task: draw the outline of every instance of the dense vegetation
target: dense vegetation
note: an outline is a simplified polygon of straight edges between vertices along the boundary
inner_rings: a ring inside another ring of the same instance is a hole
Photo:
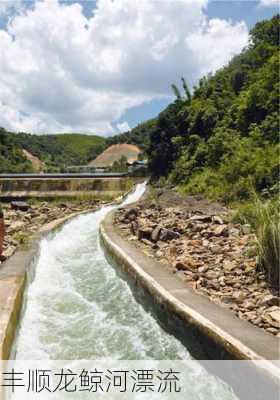
[[[12,135],[2,128],[0,128],[0,173],[7,172],[15,173],[18,172],[32,172],[32,166],[31,162],[24,157],[20,148],[16,142],[15,137],[12,133]]]
[[[0,172],[32,172],[32,166],[23,155],[21,149],[25,149],[45,163],[45,169],[49,171],[64,171],[67,166],[74,165],[81,165],[86,164],[102,152],[105,146],[106,140],[101,137],[92,135],[72,134],[42,135],[33,135],[25,133],[16,133],[8,132],[2,128],[0,130]]]
[[[136,144],[146,151],[152,176],[155,180],[162,179],[176,185],[186,193],[203,193],[214,199],[218,198],[230,202],[248,199],[253,189],[260,193],[268,195],[276,194],[279,174],[279,145],[278,140],[279,124],[279,15],[269,20],[258,23],[251,32],[249,46],[225,67],[214,74],[203,78],[191,94],[183,78],[183,93],[173,84],[176,100],[171,104],[155,119],[142,123],[130,131],[107,139],[99,137],[74,134],[52,135],[9,134],[8,146],[5,132],[2,128],[0,140],[1,148],[0,156],[6,160],[0,164],[0,171],[29,170],[31,165],[22,156],[19,148],[24,148],[44,162],[49,170],[62,169],[69,165],[86,164],[106,147],[116,143],[127,143]]]
[[[31,171],[31,163],[24,158],[20,149],[24,148],[44,162],[49,170],[62,170],[69,165],[86,164],[108,146],[118,143],[136,144],[143,149],[148,157],[151,176],[154,181],[171,184],[178,187],[184,193],[203,194],[212,199],[219,199],[229,203],[238,203],[239,209],[238,218],[247,220],[255,227],[258,241],[260,262],[268,271],[268,275],[272,284],[279,285],[279,249],[280,245],[278,196],[279,192],[279,37],[280,17],[278,15],[269,20],[258,23],[251,31],[249,45],[241,54],[233,58],[229,64],[212,75],[202,78],[191,94],[184,79],[182,78],[183,91],[172,85],[176,98],[157,118],[143,123],[126,133],[112,137],[106,140],[99,137],[74,134],[37,136],[22,133],[18,134],[7,133],[4,129],[0,129],[0,172]],[[120,165],[114,165],[114,168],[124,168],[125,160],[121,160]],[[255,201],[257,193],[258,207]]]
[[[140,124],[134,128],[127,132],[117,135],[108,138],[106,144],[108,146],[115,144],[121,143],[125,143],[132,144],[136,145],[145,151],[149,145],[149,141],[151,133],[156,126],[158,120],[152,119]]]
[[[250,44],[241,54],[233,58],[229,65],[211,75],[202,79],[191,95],[183,78],[183,95],[175,85],[172,86],[177,99],[159,115],[156,125],[150,133],[150,143],[147,151],[151,173],[154,180],[175,185],[184,193],[195,194],[203,194],[212,199],[219,199],[239,206],[235,217],[244,222],[250,222],[255,229],[259,254],[259,264],[266,272],[268,280],[279,291],[279,254],[280,242],[279,219],[279,76],[279,14],[270,20],[258,23],[250,33]]]
[[[37,157],[46,164],[46,168],[50,171],[61,170],[63,171],[67,166],[76,165],[82,165],[86,164],[93,159],[103,150],[105,143],[105,139],[101,137],[92,135],[72,134],[42,135],[33,135],[24,133],[16,134],[17,143],[23,148],[24,148]]]
[[[258,23],[250,33],[250,45],[226,67],[220,70],[215,75],[202,78],[191,96],[183,79],[184,95],[175,87],[176,101],[170,105],[159,115],[156,126],[151,133],[148,151],[151,170],[154,178],[165,177],[168,181],[179,185],[183,191],[194,194],[203,193],[212,198],[218,198],[228,201],[248,199],[253,189],[267,195],[276,193],[279,174],[279,45],[279,15],[270,20]]]

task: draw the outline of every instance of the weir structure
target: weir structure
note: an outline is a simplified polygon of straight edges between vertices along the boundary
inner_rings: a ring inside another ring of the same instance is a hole
[[[41,198],[45,199],[58,198],[71,198],[75,197],[86,198],[88,197],[102,199],[112,199],[131,189],[135,183],[144,180],[140,177],[134,177],[124,173],[82,174],[10,174],[0,175],[0,201],[6,201],[16,199]]]

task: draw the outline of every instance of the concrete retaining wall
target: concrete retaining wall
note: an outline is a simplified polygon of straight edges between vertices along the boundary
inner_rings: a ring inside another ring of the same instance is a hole
[[[121,237],[119,229],[113,225],[113,211],[102,222],[100,229],[102,243],[109,258],[117,264],[119,270],[123,271],[134,288],[136,297],[147,303],[167,330],[176,335],[188,348],[196,358],[205,359],[262,360],[279,360],[279,339],[257,328],[245,321],[239,319],[231,312],[213,303],[204,296],[197,294],[183,282],[169,272],[167,268],[144,254],[132,244]],[[268,362],[268,369],[272,375],[279,374],[277,363]]]
[[[74,196],[90,194],[91,196],[106,195],[120,194],[131,189],[135,180],[128,177],[124,177],[120,178],[116,177],[110,178],[56,178],[32,179],[28,178],[12,179],[0,179],[0,198],[19,197],[46,197],[69,196]]]
[[[10,356],[13,343],[16,333],[22,307],[24,288],[25,290],[26,276],[27,271],[38,251],[38,244],[43,235],[47,234],[61,226],[62,224],[79,215],[86,213],[93,212],[90,210],[79,212],[77,212],[53,221],[43,226],[33,237],[29,248],[25,250],[19,250],[0,267],[0,354],[1,360],[8,360]],[[121,192],[122,196],[116,197],[114,203],[121,203],[128,194],[132,188],[131,183],[129,183],[129,190],[124,190]]]
[[[23,251],[19,250],[0,267],[0,354],[1,360],[8,360],[10,356],[11,350],[18,326],[22,305],[23,295],[25,287],[26,277],[26,273],[29,267],[37,253],[39,242],[42,236],[61,226],[65,222],[81,214],[91,212],[89,211],[84,211],[82,212],[73,213],[65,217],[53,221],[43,226],[39,232],[34,236],[30,248]]]

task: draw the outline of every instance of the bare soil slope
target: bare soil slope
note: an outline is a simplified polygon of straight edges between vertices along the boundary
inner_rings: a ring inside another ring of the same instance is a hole
[[[22,149],[23,154],[32,164],[32,166],[35,172],[40,172],[42,171],[44,167],[44,163],[37,157],[31,154],[31,153],[24,149]]]
[[[141,150],[138,146],[130,144],[116,144],[109,147],[94,160],[89,163],[90,166],[98,167],[100,168],[112,166],[115,161],[118,161],[124,156],[130,164],[137,160],[138,156],[141,152]]]

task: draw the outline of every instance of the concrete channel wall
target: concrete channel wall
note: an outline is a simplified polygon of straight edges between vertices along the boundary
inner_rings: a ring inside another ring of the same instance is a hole
[[[238,360],[264,361],[264,376],[260,380],[263,391],[267,393],[267,379],[274,384],[279,376],[278,364],[271,360],[279,360],[279,340],[244,321],[240,320],[228,311],[212,303],[206,298],[197,294],[177,278],[173,276],[162,265],[148,257],[120,236],[118,228],[113,225],[113,211],[105,218],[100,227],[101,238],[106,254],[116,266],[117,271],[132,285],[136,297],[143,305],[151,310],[166,330],[178,337],[187,347],[195,358],[205,360],[233,359]],[[2,360],[9,359],[18,327],[23,300],[26,278],[26,271],[37,253],[39,240],[46,234],[60,226],[65,222],[82,213],[76,213],[52,222],[44,226],[34,239],[30,249],[16,252],[0,269],[0,355]],[[254,387],[252,392],[248,391],[248,395],[255,399],[261,399],[262,393],[254,393]]]
[[[41,229],[33,238],[29,248],[25,250],[19,250],[0,267],[0,354],[1,360],[7,360],[9,359],[13,343],[18,326],[21,311],[27,271],[37,253],[40,239],[46,234],[59,227],[67,221],[83,213],[90,212],[88,211],[73,213],[65,217],[53,221],[43,226]]]
[[[17,250],[13,256],[0,266],[0,354],[1,360],[8,360],[11,354],[11,350],[18,326],[21,311],[26,280],[26,275],[27,271],[38,251],[38,245],[43,236],[58,228],[66,222],[79,215],[92,212],[90,209],[85,211],[77,212],[53,221],[45,225],[33,236],[28,249],[24,250]],[[121,203],[131,190],[133,186],[129,183],[128,190],[123,190],[118,198],[116,195],[113,204]],[[138,181],[144,181],[143,178]]]
[[[100,227],[101,240],[107,256],[115,265],[118,272],[128,281],[137,299],[155,316],[168,332],[175,335],[189,350],[194,357],[201,360],[237,360],[250,361],[250,369],[253,369],[253,381],[261,383],[263,393],[267,393],[272,383],[274,393],[277,393],[279,373],[279,359],[280,343],[279,339],[259,329],[245,321],[239,319],[231,312],[213,303],[204,296],[197,293],[173,275],[163,265],[147,256],[132,244],[121,237],[120,230],[113,224],[114,210],[105,218]],[[248,394],[254,398],[263,398],[260,393],[256,396],[254,384]],[[242,376],[238,376],[235,383],[238,385]],[[210,361],[209,368],[213,366]],[[226,363],[222,365],[230,365]]]

